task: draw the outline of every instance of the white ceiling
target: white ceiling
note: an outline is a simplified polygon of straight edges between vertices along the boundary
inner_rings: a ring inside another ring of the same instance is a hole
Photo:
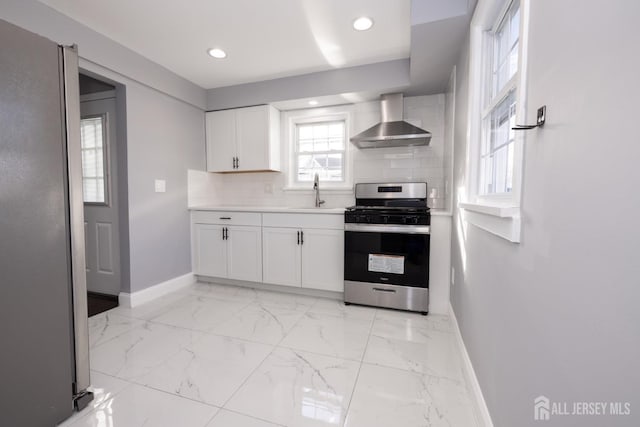
[[[271,79],[331,69],[405,58],[410,55],[410,0],[191,0],[185,1],[155,0],[39,0],[44,3],[206,89]],[[375,24],[371,31],[355,32],[351,27],[353,19],[364,15],[371,17]],[[220,47],[227,51],[228,57],[223,60],[215,60],[207,55],[206,50],[211,47]]]

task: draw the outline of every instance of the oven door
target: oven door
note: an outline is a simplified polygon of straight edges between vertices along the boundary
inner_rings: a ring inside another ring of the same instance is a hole
[[[423,225],[416,226],[408,225],[380,225],[354,224],[346,223],[345,228],[345,251],[344,274],[345,281],[350,281],[399,285],[424,288],[428,288],[429,269],[430,227]]]

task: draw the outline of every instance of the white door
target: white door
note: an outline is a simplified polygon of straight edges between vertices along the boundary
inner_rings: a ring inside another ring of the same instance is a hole
[[[121,289],[120,252],[118,206],[118,190],[116,127],[116,105],[114,93],[105,93],[104,98],[81,102],[81,135],[84,205],[86,266],[87,270],[87,291],[113,295],[118,295]]]
[[[228,226],[227,238],[228,260],[228,278],[247,281],[262,282],[262,238],[261,227],[249,226]]]
[[[343,292],[344,288],[344,230],[306,229],[303,232],[302,257],[302,287],[325,290]]]
[[[269,106],[257,106],[255,107],[242,108],[236,110],[236,126],[237,144],[238,170],[263,170],[269,168]]]
[[[263,227],[263,282],[268,283],[290,286],[300,287],[301,270],[300,255],[300,245],[298,241],[299,230],[294,228]]]
[[[206,128],[207,170],[213,172],[230,171],[234,171],[234,159],[236,156],[236,115],[235,110],[225,110],[206,113]]]
[[[194,268],[196,274],[217,277],[227,277],[227,241],[223,239],[223,225],[199,224],[194,224]]]

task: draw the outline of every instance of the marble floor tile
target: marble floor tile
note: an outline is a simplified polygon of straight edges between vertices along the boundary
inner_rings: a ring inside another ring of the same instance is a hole
[[[464,381],[460,352],[449,316],[428,315],[357,306],[345,306],[341,301],[255,289],[207,283],[199,283],[135,308],[118,307],[90,319],[90,350],[94,401],[84,410],[64,422],[62,426],[93,426],[116,427],[143,426],[258,427],[314,427],[343,426],[352,427],[475,426],[470,396]]]
[[[100,404],[92,411],[75,421],[71,426],[76,427],[88,426],[97,427],[115,427],[119,426],[134,427],[142,426],[167,427],[203,427],[217,413],[218,408],[138,385],[131,384],[121,392]]]
[[[367,363],[390,367],[457,380],[462,380],[463,376],[461,362],[458,356],[457,345],[454,335],[430,330],[430,338],[424,342],[417,342],[372,335],[369,340],[363,361]]]
[[[205,335],[201,339],[189,344],[173,356],[147,374],[137,378],[136,381],[147,386],[213,405],[222,406],[267,356],[272,351],[273,346],[254,343],[232,338],[213,335]]]
[[[129,380],[135,380],[139,377],[147,374],[189,344],[202,337],[202,333],[173,327],[152,322],[147,322],[132,329],[93,349],[90,353],[90,365],[92,369],[106,374]]]
[[[345,305],[343,301],[323,298],[320,298],[315,305],[309,309],[309,313],[320,314],[324,314],[341,317],[348,319],[358,319],[372,321],[375,317],[377,309],[372,307],[359,306],[355,305]]]
[[[307,313],[280,343],[281,346],[316,353],[347,359],[360,361],[363,356],[367,342],[371,325],[371,321],[355,319],[351,319],[323,314]]]
[[[114,315],[130,317],[139,319],[148,320],[159,315],[175,304],[178,304],[188,296],[181,292],[176,292],[161,297],[149,302],[133,308],[119,306],[106,312]]]
[[[282,305],[274,303],[256,301],[251,303],[228,320],[216,327],[211,329],[212,333],[268,344],[278,344],[301,318],[304,313],[288,308],[282,308]]]
[[[291,294],[265,290],[260,290],[257,295],[257,300],[261,302],[273,303],[280,304],[284,308],[300,311],[305,311],[317,302],[318,298],[303,295]]]
[[[208,332],[212,330],[223,322],[229,319],[237,312],[249,304],[249,301],[241,301],[230,299],[223,299],[215,297],[206,297],[191,295],[168,308],[162,313],[152,318],[153,321],[169,325],[190,329]]]
[[[144,321],[126,316],[119,316],[108,311],[91,317],[88,319],[89,331],[89,342],[90,348],[93,348],[145,322]]]
[[[222,409],[206,427],[281,427],[283,425],[275,424],[227,410]]]
[[[184,292],[200,296],[217,297],[225,299],[236,299],[250,301],[257,299],[260,291],[256,289],[247,287],[226,285],[211,283],[198,282],[189,287],[185,288]]]
[[[462,383],[450,380],[391,368],[362,364],[357,383],[344,427],[388,427],[392,426],[413,427],[476,427],[471,404],[466,388]]]
[[[429,314],[424,316],[419,313],[409,312],[387,309],[378,309],[376,316],[376,320],[385,321],[386,323],[407,329],[414,329],[414,328],[434,330],[444,332],[452,332],[452,325],[449,316],[437,314]]]
[[[358,372],[359,363],[293,350],[277,348],[256,370],[225,406],[225,408],[278,424],[294,427],[342,426]]]

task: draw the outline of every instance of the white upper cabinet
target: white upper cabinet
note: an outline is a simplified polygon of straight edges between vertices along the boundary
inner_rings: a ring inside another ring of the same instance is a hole
[[[207,171],[224,171],[233,169],[236,153],[236,114],[235,110],[225,110],[207,113],[206,114]]]
[[[206,112],[207,170],[211,172],[280,171],[280,112],[272,106],[262,105],[258,106],[218,111]]]

